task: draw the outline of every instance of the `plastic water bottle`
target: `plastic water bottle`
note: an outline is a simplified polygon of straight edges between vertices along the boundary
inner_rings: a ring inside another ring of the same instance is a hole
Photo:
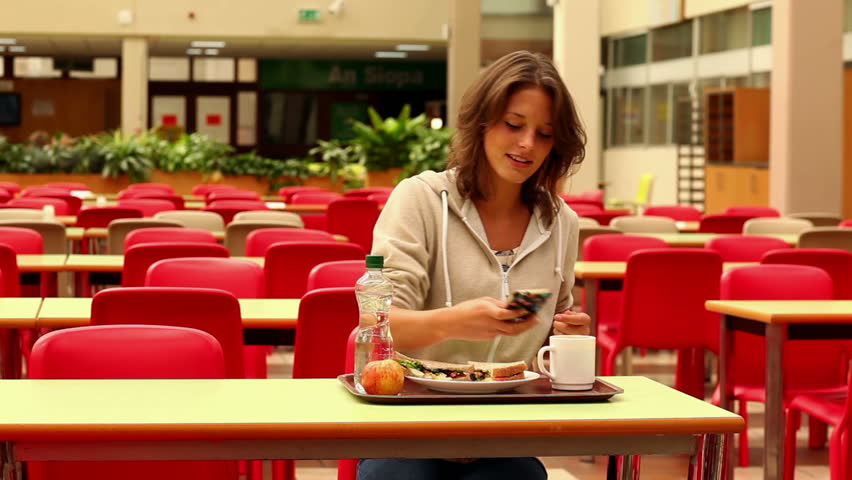
[[[383,255],[367,255],[366,260],[367,272],[356,283],[356,293],[359,309],[359,329],[355,342],[355,381],[356,387],[360,392],[365,393],[361,383],[361,373],[365,365],[372,361],[389,359],[393,357],[393,342],[389,325],[389,312],[393,295],[393,285],[382,273],[383,263]]]

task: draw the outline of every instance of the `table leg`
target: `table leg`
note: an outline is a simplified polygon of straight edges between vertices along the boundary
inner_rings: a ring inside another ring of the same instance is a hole
[[[20,467],[20,463],[15,461],[13,450],[13,446],[11,442],[3,442],[2,448],[0,450],[0,467],[2,467],[2,480],[22,480],[22,472]]]
[[[618,470],[618,480],[639,480],[640,468],[639,469],[640,461],[640,457],[637,455],[625,455],[620,457],[620,467]]]
[[[0,369],[0,373],[3,379],[20,379],[22,371],[22,366],[20,344],[20,337],[18,329],[14,328],[10,328],[5,330],[3,337],[3,344],[0,348],[2,348],[2,369]]]
[[[586,299],[586,312],[590,317],[591,321],[590,326],[591,336],[597,336],[598,332],[597,307],[597,294],[599,290],[600,283],[600,279],[583,279]],[[600,348],[596,346],[596,355],[595,366],[596,374],[600,374],[601,368],[601,356]]]
[[[783,478],[784,458],[784,431],[785,427],[783,397],[784,386],[783,369],[783,346],[786,335],[786,325],[770,324],[766,326],[766,397],[765,420],[764,469],[764,480],[778,480]]]
[[[723,473],[725,464],[726,450],[726,434],[708,434],[704,436],[701,456],[702,460],[701,471],[701,480],[719,480],[723,478]],[[728,480],[733,480],[733,476],[728,476]]]
[[[733,411],[732,403],[733,397],[733,362],[730,361],[735,347],[735,332],[728,328],[728,323],[729,317],[724,314],[720,320],[720,348],[718,361],[719,371],[720,403],[720,407],[729,411]],[[733,434],[727,434],[727,442],[732,447],[726,450],[726,455],[724,466],[726,473],[725,477],[730,480],[733,480],[733,470],[734,466],[733,453]]]

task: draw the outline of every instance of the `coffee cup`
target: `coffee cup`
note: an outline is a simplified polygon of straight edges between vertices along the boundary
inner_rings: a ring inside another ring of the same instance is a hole
[[[551,379],[552,388],[558,390],[588,390],[594,387],[595,375],[596,339],[592,336],[580,335],[552,335],[548,346],[543,347],[538,351],[537,360],[540,371]],[[547,369],[544,363],[544,355],[550,352],[550,370]]]

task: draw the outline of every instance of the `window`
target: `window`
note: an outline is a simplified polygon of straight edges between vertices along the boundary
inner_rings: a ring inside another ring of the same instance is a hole
[[[668,137],[668,131],[672,116],[672,109],[669,100],[669,84],[663,84],[650,86],[650,107],[649,134],[648,144],[659,145],[670,143]]]
[[[749,81],[749,85],[752,87],[758,87],[762,88],[771,86],[771,72],[755,72],[750,75]]]
[[[62,72],[54,68],[53,58],[49,57],[32,57],[16,56],[14,59],[13,76],[21,78],[31,77],[32,78],[61,78]]]
[[[235,82],[236,74],[235,62],[233,58],[193,58],[193,80],[201,82]]]
[[[311,145],[317,142],[317,96],[313,94],[298,93],[270,92],[263,95],[262,124],[262,129],[264,143],[280,145]]]
[[[651,34],[652,44],[651,57],[652,61],[661,61],[692,56],[692,21],[685,22],[653,30]]]
[[[645,87],[636,87],[632,88],[620,88],[612,90],[612,136],[610,145],[615,146],[645,143]]]
[[[237,62],[237,77],[239,82],[257,82],[257,61],[253,58],[240,58]]]
[[[627,144],[627,138],[626,125],[624,121],[624,112],[626,109],[627,89],[621,88],[611,89],[611,104],[610,108],[611,116],[611,133],[610,146],[622,146]]]
[[[614,40],[614,67],[620,67],[643,64],[647,62],[647,34],[643,34]]]
[[[752,11],[752,37],[751,46],[758,46],[767,45],[771,44],[772,33],[771,12],[771,7]]]
[[[94,58],[91,66],[92,66],[91,70],[86,71],[82,70],[76,70],[72,69],[69,73],[70,78],[118,78],[118,61],[114,58]]]
[[[148,75],[150,81],[189,81],[189,58],[181,57],[151,57],[149,60],[149,70]]]
[[[852,31],[852,0],[844,0],[844,32],[848,32]]]
[[[705,16],[700,18],[700,53],[706,54],[748,47],[748,8],[741,8],[721,12]]]

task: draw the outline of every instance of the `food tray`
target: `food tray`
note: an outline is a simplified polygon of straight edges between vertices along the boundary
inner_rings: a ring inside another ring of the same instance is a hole
[[[595,402],[605,401],[617,394],[623,393],[623,389],[597,378],[592,389],[582,391],[552,390],[550,379],[544,376],[536,380],[509,391],[489,394],[457,394],[434,391],[406,380],[402,393],[395,395],[378,395],[364,394],[357,391],[354,384],[354,374],[345,374],[337,377],[346,389],[355,396],[372,403],[393,404],[440,404],[463,403],[562,403]]]

